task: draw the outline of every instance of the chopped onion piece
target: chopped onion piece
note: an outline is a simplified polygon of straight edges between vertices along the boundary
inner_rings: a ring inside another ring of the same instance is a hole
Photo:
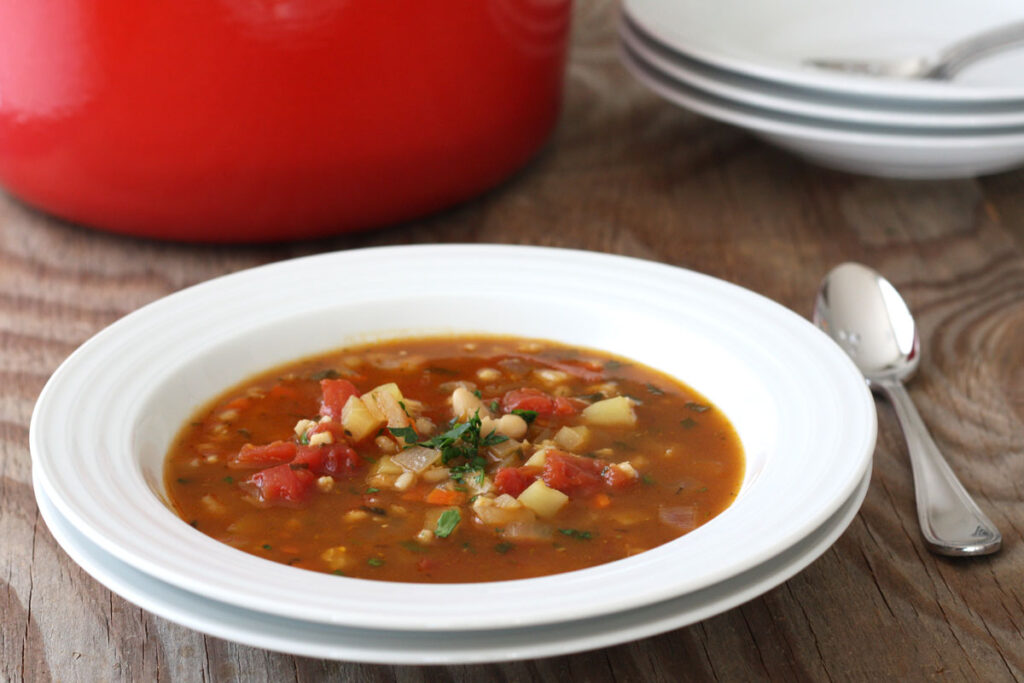
[[[398,464],[406,470],[419,474],[435,463],[442,456],[439,450],[427,448],[422,446],[415,446],[392,456],[392,461]]]
[[[683,506],[663,507],[659,508],[659,518],[662,523],[679,529],[684,532],[689,531],[697,527],[697,507],[694,505]]]
[[[506,524],[502,532],[501,536],[503,540],[526,541],[551,541],[553,537],[553,529],[550,525],[534,520],[514,520]]]

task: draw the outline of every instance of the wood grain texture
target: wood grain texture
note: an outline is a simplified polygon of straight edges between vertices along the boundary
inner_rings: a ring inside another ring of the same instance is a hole
[[[615,60],[612,2],[578,3],[564,117],[550,144],[529,166],[492,193],[441,214],[379,231],[312,242],[251,247],[170,245],[101,234],[52,219],[0,193],[0,681],[150,680],[557,681],[809,680],[822,681],[925,680],[1024,681],[1024,170],[976,180],[911,183],[864,178],[814,168],[737,130],[696,117],[663,102],[633,82]],[[905,294],[921,325],[924,361],[909,391],[954,469],[1005,535],[1005,549],[994,557],[965,561],[927,554],[918,534],[908,456],[890,407],[879,405],[879,437],[870,491],[859,515],[835,545],[805,571],[758,599],[701,623],[641,641],[572,656],[485,666],[423,667],[368,666],[280,655],[208,637],[149,614],[105,590],[65,556],[39,519],[32,493],[27,431],[33,403],[48,376],[77,345],[122,315],[180,288],[234,270],[304,254],[374,245],[430,242],[489,242],[561,246],[625,254],[691,268],[752,288],[807,316],[820,276],[841,260],[859,260],[880,269]]]

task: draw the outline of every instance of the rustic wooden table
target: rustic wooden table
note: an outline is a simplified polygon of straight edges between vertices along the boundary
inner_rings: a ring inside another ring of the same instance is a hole
[[[611,4],[589,3],[578,8],[564,116],[552,142],[530,166],[490,194],[443,214],[374,232],[315,242],[248,247],[170,245],[107,235],[53,220],[0,193],[0,680],[206,680],[210,679],[511,680],[1023,680],[1024,670],[1024,170],[976,180],[898,183],[817,169],[741,133],[667,105],[630,80],[615,58]],[[959,560],[930,556],[919,538],[906,450],[890,407],[879,406],[879,437],[870,489],[860,514],[834,546],[798,576],[747,604],[689,627],[618,647],[550,659],[480,666],[426,668],[374,666],[314,660],[268,652],[208,637],[151,615],[111,593],[77,567],[58,547],[37,513],[30,481],[28,424],[35,399],[51,372],[76,346],[106,325],[151,300],[222,273],[297,255],[374,245],[432,242],[495,242],[571,247],[624,254],[694,269],[761,292],[806,317],[820,276],[840,260],[859,260],[880,269],[903,291],[920,320],[925,358],[910,392],[952,466],[1004,534],[1004,549],[994,557]]]

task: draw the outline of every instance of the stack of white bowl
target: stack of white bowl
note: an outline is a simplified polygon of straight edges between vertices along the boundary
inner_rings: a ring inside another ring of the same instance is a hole
[[[633,75],[665,99],[703,115],[744,128],[766,140],[821,165],[871,175],[907,178],[956,178],[996,172],[1024,165],[1024,44],[987,55],[946,80],[865,75],[815,66],[812,60],[853,59],[887,63],[916,56],[934,60],[946,48],[972,36],[1024,21],[1024,5],[997,0],[978,0],[968,4],[955,0],[860,0],[776,0],[758,3],[745,0],[623,0],[619,30],[622,60]]]

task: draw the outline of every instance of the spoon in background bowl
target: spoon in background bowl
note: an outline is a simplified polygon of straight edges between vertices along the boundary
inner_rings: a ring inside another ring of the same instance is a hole
[[[945,48],[934,57],[917,56],[891,60],[844,58],[815,58],[805,60],[805,64],[822,69],[846,73],[886,78],[919,79],[950,81],[964,69],[979,60],[1008,49],[1024,45],[1024,21],[1018,21],[972,35]]]
[[[1001,546],[1001,534],[967,493],[941,454],[903,385],[919,365],[919,340],[915,322],[904,301],[892,285],[876,271],[857,263],[844,263],[831,270],[821,284],[814,307],[814,322],[838,343],[860,369],[872,389],[885,395],[893,405],[907,441],[913,475],[919,522],[927,547],[934,553],[953,556],[985,555],[996,552]]]

